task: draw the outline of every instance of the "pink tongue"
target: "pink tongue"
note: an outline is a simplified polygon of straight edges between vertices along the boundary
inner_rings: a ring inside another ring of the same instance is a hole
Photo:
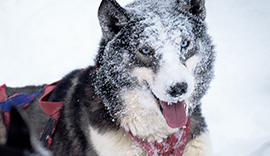
[[[169,104],[166,102],[160,101],[161,106],[163,109],[163,114],[166,121],[168,125],[172,128],[180,128],[184,126],[187,122],[186,111],[184,106],[185,102],[186,101],[183,101],[175,103]]]

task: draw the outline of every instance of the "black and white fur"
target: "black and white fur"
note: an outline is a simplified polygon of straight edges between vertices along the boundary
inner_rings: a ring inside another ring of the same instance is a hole
[[[205,0],[136,0],[123,8],[114,0],[102,0],[98,13],[99,20],[103,34],[100,44],[100,48],[96,60],[96,67],[89,67],[85,70],[75,70],[62,79],[52,93],[49,100],[54,101],[66,100],[53,138],[51,149],[55,155],[80,155],[103,156],[130,155],[142,156],[148,154],[126,133],[130,131],[135,136],[150,142],[166,139],[179,129],[169,127],[164,118],[159,104],[160,100],[169,103],[173,103],[184,100],[187,113],[191,118],[191,131],[183,156],[206,156],[211,155],[211,147],[204,118],[201,113],[201,99],[205,94],[213,77],[213,64],[215,56],[211,39],[207,32],[205,20]],[[38,134],[48,119],[44,113],[40,112],[39,104],[34,101],[26,110]],[[7,95],[11,91],[17,90],[8,88]]]

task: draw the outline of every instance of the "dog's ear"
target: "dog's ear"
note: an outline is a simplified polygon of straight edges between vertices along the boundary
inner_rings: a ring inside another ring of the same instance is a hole
[[[8,132],[8,136],[6,145],[10,147],[13,147],[21,150],[28,149],[30,150],[31,148],[30,135],[30,131],[27,123],[26,122],[27,118],[25,113],[21,110],[14,108],[13,107],[10,113],[11,118],[10,122],[10,126]]]
[[[205,20],[206,15],[205,0],[183,0],[185,1],[187,5],[186,10],[190,12],[194,15],[202,19],[203,20]],[[178,4],[184,1],[182,0],[176,0],[176,1]]]
[[[119,5],[115,0],[102,0],[102,1],[99,8],[98,13],[99,22],[101,26],[103,35],[106,41],[108,41],[112,39],[127,23],[128,19],[128,17],[126,13],[126,10]]]

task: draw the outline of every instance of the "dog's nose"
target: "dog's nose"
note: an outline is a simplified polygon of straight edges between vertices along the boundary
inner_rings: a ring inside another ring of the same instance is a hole
[[[174,84],[176,85],[171,86],[169,90],[167,92],[173,97],[178,97],[186,93],[187,93],[188,85],[186,82],[183,82],[179,83]]]

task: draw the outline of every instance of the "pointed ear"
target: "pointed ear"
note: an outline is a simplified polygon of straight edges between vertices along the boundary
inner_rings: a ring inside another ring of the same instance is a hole
[[[126,10],[119,5],[115,0],[102,0],[98,11],[98,15],[100,26],[101,26],[103,35],[106,41],[106,42],[110,40],[126,25],[128,21],[128,17],[126,13]]]
[[[187,3],[188,7],[187,5],[187,10],[190,12],[194,15],[202,19],[203,20],[205,20],[206,15],[205,0],[183,0]],[[178,2],[176,3],[181,3],[181,0],[175,0]]]
[[[27,116],[24,111],[20,109],[22,108],[17,109],[13,107],[10,113],[10,118],[11,116],[10,122],[10,126],[8,132],[8,136],[6,144],[7,145],[11,147],[15,147],[22,150],[26,148],[29,149],[31,149],[30,134],[30,130],[27,123]]]

